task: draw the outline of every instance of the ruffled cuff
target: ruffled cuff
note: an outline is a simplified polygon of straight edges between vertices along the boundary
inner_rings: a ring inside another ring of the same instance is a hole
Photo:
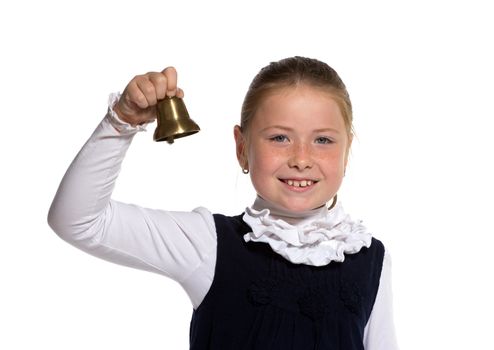
[[[107,115],[111,124],[120,134],[125,135],[134,134],[141,131],[146,131],[146,126],[150,123],[145,123],[141,125],[134,126],[126,122],[121,120],[118,115],[113,109],[113,108],[120,98],[122,94],[118,92],[116,93],[110,93],[108,101],[108,111]]]

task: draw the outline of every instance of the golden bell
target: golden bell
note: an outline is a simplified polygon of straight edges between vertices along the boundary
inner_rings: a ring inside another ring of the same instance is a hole
[[[187,136],[196,133],[200,130],[199,126],[190,118],[182,98],[175,97],[167,97],[164,99],[159,101],[157,105],[157,126],[154,133],[154,141],[166,141],[171,144],[174,142],[174,139]]]

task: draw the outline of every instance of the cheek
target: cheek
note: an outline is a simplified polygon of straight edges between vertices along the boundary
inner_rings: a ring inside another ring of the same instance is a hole
[[[250,167],[252,175],[257,177],[258,181],[263,181],[264,178],[266,180],[271,177],[271,175],[275,174],[280,167],[280,159],[274,156],[265,155],[261,157],[258,156],[252,159],[251,167]]]
[[[335,152],[327,153],[323,156],[319,158],[319,165],[323,168],[325,173],[332,176],[336,178],[338,177],[342,177],[344,174],[346,164],[346,156],[344,152],[337,151],[339,152]]]
[[[273,150],[268,148],[261,145],[252,145],[249,149],[249,163],[252,169],[255,169],[259,171],[269,171],[274,169],[282,162],[284,158],[282,154],[278,151]]]

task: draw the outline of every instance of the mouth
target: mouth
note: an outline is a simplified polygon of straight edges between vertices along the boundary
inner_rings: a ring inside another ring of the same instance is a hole
[[[318,181],[319,180],[307,179],[278,179],[282,182],[288,185],[289,186],[299,188],[305,188],[310,187],[317,183]]]

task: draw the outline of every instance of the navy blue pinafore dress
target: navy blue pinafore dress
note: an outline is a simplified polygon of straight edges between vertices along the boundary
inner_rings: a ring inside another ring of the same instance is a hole
[[[204,300],[193,313],[190,330],[190,350],[197,350],[265,350],[314,350],[318,349],[333,350],[363,350],[364,329],[371,313],[378,289],[384,254],[384,247],[380,241],[373,238],[370,248],[362,248],[359,253],[347,255],[343,263],[333,262],[321,267],[292,263],[273,251],[267,243],[244,242],[243,235],[251,231],[250,227],[242,220],[242,216],[231,217],[214,214],[217,233],[217,258],[213,283]]]

